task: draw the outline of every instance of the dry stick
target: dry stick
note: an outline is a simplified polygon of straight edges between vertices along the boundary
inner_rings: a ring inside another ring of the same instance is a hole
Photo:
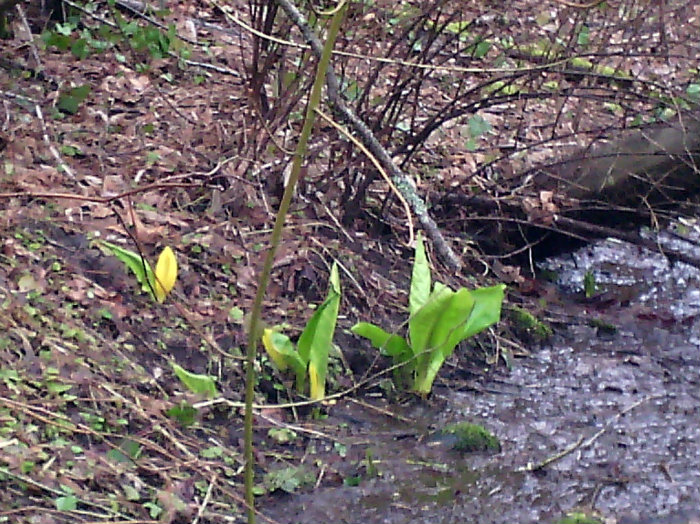
[[[59,153],[49,138],[46,124],[40,107],[37,103],[35,107],[35,111],[41,125],[43,139],[50,152],[57,162],[59,168],[68,175],[71,179],[75,180],[76,179],[75,175],[68,165],[64,162]]]
[[[204,498],[202,503],[199,508],[197,514],[193,520],[191,524],[197,524],[203,515],[206,507],[210,500],[214,485],[216,484],[217,478],[216,472],[212,477],[210,481]]]
[[[339,92],[339,82],[330,64],[326,74],[326,84],[328,98],[332,107],[354,130],[360,137],[363,143],[391,176],[395,185],[409,203],[427,234],[431,239],[438,253],[446,264],[455,271],[462,269],[462,262],[445,240],[437,225],[428,213],[427,206],[423,200],[417,193],[413,183],[394,163],[387,152],[364,122],[346,105]],[[322,55],[323,45],[296,7],[288,0],[276,0],[291,20],[299,27],[314,53],[318,58]]]
[[[27,191],[20,191],[0,193],[0,199],[15,198],[22,198],[63,199],[76,200],[86,202],[91,202],[104,204],[108,204],[117,200],[146,191],[170,188],[184,188],[202,185],[198,183],[163,183],[159,182],[149,184],[131,189],[115,195],[107,197],[97,196],[89,196],[70,193],[37,192]]]

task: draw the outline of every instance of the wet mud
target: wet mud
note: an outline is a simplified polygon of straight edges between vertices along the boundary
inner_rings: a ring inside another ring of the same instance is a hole
[[[356,473],[357,485],[321,486],[302,494],[266,497],[259,509],[281,523],[511,523],[556,522],[571,512],[582,512],[606,522],[686,524],[700,520],[700,281],[697,270],[629,246],[606,241],[548,264],[558,274],[561,293],[572,298],[563,306],[574,322],[546,346],[532,348],[530,357],[517,359],[511,369],[492,372],[479,381],[478,391],[453,391],[438,388],[430,402],[391,410],[412,420],[409,424],[345,401],[332,410],[329,424],[347,424],[347,454],[334,468],[347,478]],[[461,420],[483,424],[501,440],[500,453],[459,453],[425,438],[435,426]],[[591,271],[599,288],[598,299],[580,300],[584,272]]]

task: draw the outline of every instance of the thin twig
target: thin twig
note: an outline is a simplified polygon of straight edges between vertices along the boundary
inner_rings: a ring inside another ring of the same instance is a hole
[[[462,262],[446,241],[437,225],[428,212],[427,206],[422,198],[416,191],[415,186],[411,179],[401,171],[391,158],[389,154],[365,123],[347,106],[340,94],[339,81],[333,70],[332,66],[329,66],[326,76],[327,95],[331,106],[353,129],[359,136],[367,148],[391,176],[395,185],[405,198],[418,218],[423,228],[432,241],[437,252],[447,266],[454,270],[460,270],[463,266]],[[289,18],[299,27],[310,46],[313,53],[318,57],[322,56],[323,45],[298,9],[288,0],[277,0]]]
[[[67,164],[62,159],[58,151],[52,143],[48,135],[48,132],[41,108],[38,104],[34,106],[36,114],[41,124],[43,140],[54,158],[57,162],[59,168],[68,175],[71,179],[75,180],[76,176]]]
[[[210,499],[213,488],[216,483],[217,479],[217,474],[215,473],[211,479],[204,498],[198,510],[197,514],[193,520],[191,524],[198,524],[199,520],[203,515],[205,509]]]
[[[403,206],[406,214],[407,224],[409,231],[409,237],[408,246],[414,246],[414,229],[411,214],[411,210],[406,200],[394,184],[379,161],[376,158],[361,142],[352,135],[343,127],[319,109],[317,107],[316,111],[318,115],[347,138],[354,144],[367,156],[377,169],[386,182],[389,187],[399,200]]]
[[[570,57],[540,65],[536,65],[528,67],[515,67],[489,68],[440,65],[422,63],[384,57],[368,55],[340,50],[333,50],[333,55],[346,57],[366,61],[383,63],[424,70],[459,73],[518,73],[547,70],[564,65],[579,57]],[[258,30],[247,24],[236,15],[224,9],[214,0],[209,1],[216,7],[232,22],[259,38],[285,46],[306,50],[313,49],[311,46],[276,37]]]
[[[650,400],[663,397],[660,393],[655,395],[648,395],[627,407],[618,413],[602,428],[586,441],[584,436],[580,436],[574,444],[536,464],[529,463],[525,466],[519,468],[515,471],[524,471],[528,472],[540,470],[570,454],[577,449],[589,447],[601,436],[618,420],[627,413],[638,407],[642,404]]]
[[[88,196],[71,193],[33,192],[24,191],[0,193],[0,199],[13,198],[34,198],[57,199],[57,200],[66,199],[105,204],[136,194],[151,190],[173,188],[184,188],[202,185],[198,183],[153,183],[142,186],[108,197],[92,196]]]

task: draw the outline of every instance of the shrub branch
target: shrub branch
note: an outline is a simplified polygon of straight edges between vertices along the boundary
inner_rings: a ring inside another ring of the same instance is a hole
[[[330,64],[326,74],[326,83],[328,99],[332,108],[359,136],[367,148],[391,176],[395,185],[410,205],[418,220],[433,244],[443,262],[453,270],[461,270],[462,262],[446,241],[437,225],[428,212],[427,206],[421,196],[417,194],[414,183],[395,164],[386,150],[363,121],[346,105],[340,94],[339,82]],[[293,23],[299,27],[315,55],[320,58],[323,51],[323,45],[318,37],[310,27],[304,17],[290,0],[276,0]]]

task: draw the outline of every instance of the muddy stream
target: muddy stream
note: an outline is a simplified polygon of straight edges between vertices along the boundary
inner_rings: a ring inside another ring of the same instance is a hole
[[[547,345],[530,347],[531,357],[516,359],[510,371],[503,366],[479,380],[479,387],[460,392],[437,388],[434,403],[403,408],[413,422],[409,425],[347,402],[332,410],[330,423],[347,424],[347,451],[337,468],[355,468],[359,480],[356,486],[319,487],[301,494],[269,496],[259,507],[265,514],[283,523],[511,523],[556,522],[574,511],[594,515],[604,522],[685,524],[700,521],[700,273],[692,268],[625,244],[608,240],[543,264],[557,274],[561,296],[580,297],[584,273],[591,269],[604,298],[597,301],[572,300],[565,306],[569,315],[579,319]],[[501,440],[501,453],[460,453],[421,436],[440,424],[463,420],[483,424]],[[600,307],[606,295],[625,297]],[[606,323],[617,327],[615,332],[599,327]],[[587,321],[598,318],[597,328]]]

